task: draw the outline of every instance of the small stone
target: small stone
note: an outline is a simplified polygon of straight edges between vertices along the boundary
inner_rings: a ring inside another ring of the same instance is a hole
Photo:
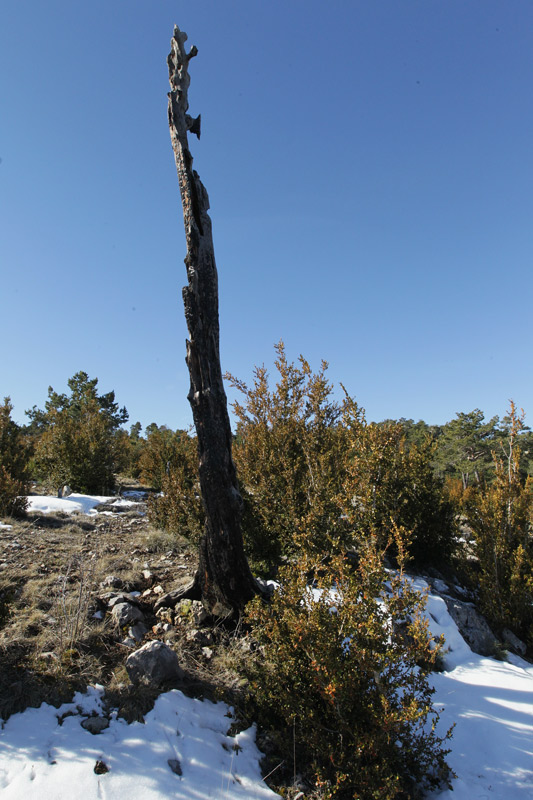
[[[157,610],[156,615],[160,621],[165,622],[174,622],[174,615],[171,609],[165,608]]]
[[[213,653],[212,649],[206,646],[202,647],[202,652],[204,656],[207,660],[208,660],[212,659]]]
[[[120,603],[131,603],[132,599],[129,594],[121,593],[111,593],[100,598],[104,603],[105,601],[110,609],[116,605]]]
[[[145,589],[147,590],[143,591],[141,596],[144,597],[146,597],[150,595],[151,593],[151,589]]]
[[[179,776],[182,776],[182,769],[179,760],[175,759],[168,759],[167,763],[172,771],[174,773]]]
[[[97,775],[104,774],[108,772],[109,772],[109,767],[103,761],[99,760],[97,760],[95,764],[94,770],[95,774],[99,774]]]
[[[112,575],[107,575],[101,583],[102,588],[108,588],[106,587],[117,588],[123,588],[123,581],[119,577]]]
[[[144,620],[144,616],[138,607],[126,602],[122,602],[113,606],[112,615],[117,623],[121,628],[132,623]]]
[[[201,602],[196,600],[182,600],[177,605],[175,610],[178,615],[183,618],[188,619],[195,625],[198,626],[208,619],[209,615]]]
[[[142,622],[139,622],[129,628],[128,635],[132,638],[137,642],[141,642],[145,635],[148,631],[148,627]]]
[[[154,587],[152,591],[156,594],[163,594],[164,592],[164,590],[162,586],[160,585],[158,585]]]
[[[182,678],[184,674],[179,664],[176,653],[162,641],[153,641],[148,643],[126,658],[125,666],[130,679],[134,684],[143,682],[153,686],[157,686],[171,681],[174,682]]]
[[[200,625],[209,618],[209,615],[202,603],[200,601],[194,600],[191,604],[191,611],[192,617],[196,625]]]
[[[94,716],[85,719],[81,722],[81,726],[92,734],[96,735],[100,733],[104,730],[109,727],[109,721],[106,717]]]
[[[150,570],[146,569],[144,569],[142,575],[143,573],[143,578],[146,580],[150,580],[153,578],[153,574]]]

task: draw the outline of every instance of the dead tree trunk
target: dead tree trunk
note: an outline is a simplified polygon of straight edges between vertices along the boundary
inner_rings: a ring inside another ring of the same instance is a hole
[[[191,131],[200,138],[200,116],[193,120],[188,114],[189,60],[198,53],[194,46],[187,55],[184,44],[188,36],[175,25],[168,60],[170,87],[168,113],[171,139],[177,170],[183,209],[187,251],[185,262],[189,284],[182,290],[189,337],[186,346],[186,360],[190,375],[189,399],[197,434],[201,493],[206,515],[206,529],[200,544],[198,569],[192,585],[184,592],[174,593],[174,602],[180,597],[199,597],[210,612],[218,616],[226,616],[238,611],[261,589],[251,572],[244,552],[240,523],[242,511],[242,500],[238,487],[232,455],[231,431],[221,369],[219,350],[218,283],[212,238],[208,195],[196,171],[192,169],[192,157],[188,147],[187,132]]]

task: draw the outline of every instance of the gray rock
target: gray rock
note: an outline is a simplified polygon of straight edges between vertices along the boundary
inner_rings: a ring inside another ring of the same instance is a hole
[[[175,608],[183,596],[184,592],[191,588],[194,582],[194,578],[189,576],[183,576],[179,583],[179,586],[175,589],[161,596],[155,603],[154,610],[155,611],[162,607]]]
[[[94,716],[85,719],[81,722],[81,726],[92,734],[96,735],[100,733],[104,730],[109,727],[109,721],[106,717]]]
[[[138,607],[128,602],[121,602],[113,606],[112,611],[112,615],[119,627],[123,627],[144,620],[144,616]]]
[[[113,514],[124,514],[132,508],[127,505],[120,505],[120,498],[114,498],[107,502],[100,503],[93,508],[98,513],[106,512],[110,512]]]
[[[494,655],[496,651],[497,638],[490,628],[483,616],[478,612],[472,604],[445,596],[443,596],[447,606],[448,612],[458,627],[461,634],[473,651],[478,654],[486,656]]]
[[[138,605],[138,602],[128,593],[121,592],[119,593],[110,593],[103,595],[100,599],[107,604],[107,605],[111,610],[117,603],[128,603]]]
[[[102,588],[107,588],[107,587],[119,589],[123,587],[123,581],[117,576],[111,575],[107,575],[104,579],[100,584]]]
[[[171,609],[167,608],[161,608],[156,612],[156,616],[160,621],[174,623],[174,613]]]
[[[192,619],[195,625],[200,625],[208,619],[209,615],[201,601],[193,600],[191,604],[191,613]]]
[[[522,656],[526,656],[527,649],[526,644],[510,630],[506,628],[502,631],[502,636],[504,644],[508,646],[510,650]]]
[[[184,674],[179,664],[176,653],[162,641],[151,641],[133,653],[126,659],[125,666],[130,679],[134,684],[143,683],[155,686],[182,679]]]
[[[201,601],[195,600],[190,600],[186,599],[179,602],[176,606],[175,610],[177,615],[183,619],[190,621],[193,625],[198,626],[208,619],[209,615]]]
[[[148,627],[142,622],[137,622],[136,624],[129,628],[128,635],[132,638],[137,642],[141,642],[145,635],[148,631]]]
[[[182,774],[182,770],[181,765],[178,759],[168,759],[168,761],[167,762],[170,768],[176,775],[181,776]]]

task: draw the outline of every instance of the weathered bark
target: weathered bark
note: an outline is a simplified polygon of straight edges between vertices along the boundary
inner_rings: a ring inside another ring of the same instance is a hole
[[[198,569],[193,584],[173,598],[173,605],[181,597],[199,597],[210,612],[219,616],[226,616],[240,610],[261,588],[250,571],[244,551],[240,524],[242,505],[231,449],[231,433],[219,354],[218,282],[212,237],[208,195],[196,171],[192,169],[192,157],[188,147],[187,131],[191,131],[200,138],[200,117],[193,120],[188,114],[189,60],[198,53],[194,46],[187,55],[184,44],[188,36],[175,25],[168,60],[170,87],[168,113],[171,140],[176,162],[183,209],[187,251],[185,262],[189,284],[182,290],[189,337],[186,347],[186,360],[190,375],[189,400],[197,433],[201,492],[206,514],[206,529],[200,544]]]

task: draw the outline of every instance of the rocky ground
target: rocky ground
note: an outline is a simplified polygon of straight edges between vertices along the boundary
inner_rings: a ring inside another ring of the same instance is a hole
[[[166,683],[164,677],[155,685],[133,682],[125,667],[130,653],[154,640],[166,642],[179,657],[179,687],[191,694],[215,697],[238,690],[238,678],[230,663],[237,638],[225,628],[206,626],[202,605],[183,601],[174,609],[154,608],[163,595],[191,579],[196,563],[196,553],[187,543],[153,528],[146,515],[146,502],[138,502],[129,507],[115,503],[99,506],[96,516],[30,513],[26,519],[3,525],[0,531],[0,715],[4,720],[11,714],[44,701],[58,704],[72,698],[73,691],[95,683],[103,684],[109,702],[128,720],[142,718]]]

